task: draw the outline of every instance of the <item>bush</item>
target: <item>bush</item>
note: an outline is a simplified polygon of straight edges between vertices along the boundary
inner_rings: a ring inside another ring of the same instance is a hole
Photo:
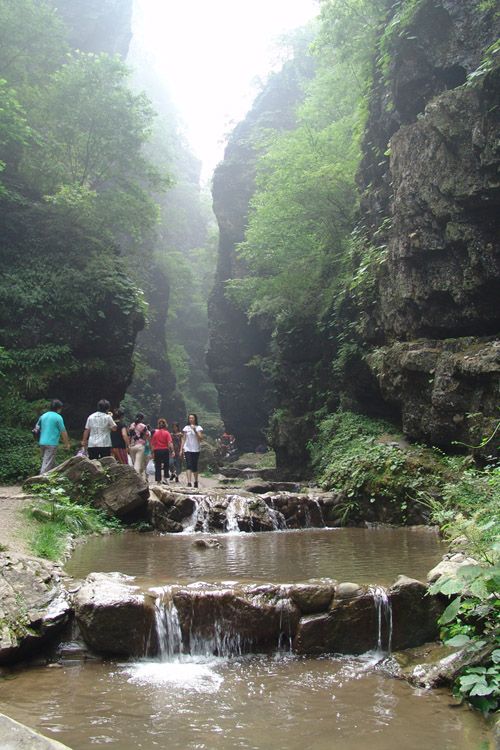
[[[39,472],[40,464],[40,454],[37,444],[33,439],[29,431],[15,428],[0,427],[0,445],[2,445],[2,455],[0,465],[0,483],[9,484],[13,484],[21,481]]]
[[[409,517],[410,508],[420,515],[427,510],[419,501],[440,494],[445,483],[450,480],[463,459],[446,457],[440,451],[406,443],[404,436],[396,432],[393,426],[381,420],[373,419],[349,412],[338,412],[323,419],[319,425],[318,437],[309,446],[317,478],[323,488],[341,492],[345,498],[343,514],[343,520],[384,520],[400,523],[417,520]]]

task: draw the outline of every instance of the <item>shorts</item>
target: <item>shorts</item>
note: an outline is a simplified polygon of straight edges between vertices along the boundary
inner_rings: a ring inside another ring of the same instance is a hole
[[[199,452],[188,452],[186,451],[184,455],[185,456],[186,468],[188,470],[196,473],[198,472]]]
[[[105,457],[111,456],[111,447],[88,447],[88,455],[89,459],[93,460],[98,459]]]

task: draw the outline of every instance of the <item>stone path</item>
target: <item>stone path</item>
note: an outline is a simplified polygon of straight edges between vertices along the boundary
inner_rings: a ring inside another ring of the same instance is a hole
[[[6,547],[8,551],[26,554],[30,554],[27,538],[29,522],[21,512],[23,507],[28,503],[30,498],[23,491],[22,487],[18,486],[0,486],[0,544]]]

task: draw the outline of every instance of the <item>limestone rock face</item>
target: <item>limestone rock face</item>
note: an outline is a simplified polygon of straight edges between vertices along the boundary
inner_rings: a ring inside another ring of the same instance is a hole
[[[498,13],[456,0],[428,0],[420,3],[405,33],[394,38],[387,77],[374,83],[360,181],[364,189],[363,212],[366,225],[375,231],[389,218],[390,228],[381,230],[388,253],[378,280],[377,307],[365,331],[366,345],[379,347],[367,358],[388,409],[398,408],[405,433],[412,438],[447,447],[455,440],[475,445],[492,432],[496,421],[496,400],[500,370],[498,331],[500,327],[500,273],[499,216],[500,188],[497,175],[500,159],[497,136],[500,119],[496,103],[500,95],[500,67],[464,86],[466,76],[477,68],[487,47],[499,36]],[[379,159],[390,142],[390,160]]]
[[[84,639],[91,649],[99,653],[113,655],[141,656],[148,653],[155,637],[154,623],[155,619],[154,599],[140,592],[126,576],[116,573],[112,574],[94,573],[87,577],[86,581],[77,594],[74,602],[76,619]]]
[[[446,340],[427,339],[411,342],[400,342],[379,349],[367,359],[378,380],[381,392],[386,400],[401,410],[403,431],[411,438],[427,440],[433,444],[447,446],[454,440],[478,445],[484,436],[492,433],[495,426],[498,382],[500,377],[500,340],[466,337]]]
[[[87,52],[119,54],[125,59],[132,36],[131,26],[132,22],[132,0],[63,0],[57,4],[57,9],[69,27],[71,47]]]
[[[68,622],[71,611],[69,600],[61,581],[59,568],[47,561],[18,554],[5,552],[0,554],[0,664],[18,661],[44,644]]]

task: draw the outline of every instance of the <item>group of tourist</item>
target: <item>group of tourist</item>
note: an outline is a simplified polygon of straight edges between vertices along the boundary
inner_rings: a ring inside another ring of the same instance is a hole
[[[81,442],[81,452],[96,460],[111,455],[120,463],[132,465],[139,475],[147,479],[146,466],[151,459],[154,463],[155,481],[159,483],[178,482],[185,461],[188,487],[198,487],[198,465],[201,445],[204,435],[196,414],[189,414],[186,426],[181,430],[177,422],[172,423],[172,432],[168,431],[168,422],[163,418],[158,419],[157,426],[154,430],[147,424],[143,413],[138,413],[133,422],[127,425],[124,409],[119,408],[112,412],[109,401],[102,399],[97,403],[97,410],[87,418]],[[55,467],[57,446],[62,438],[65,448],[70,448],[70,442],[61,413],[63,406],[61,401],[53,400],[48,411],[41,415],[33,431],[38,438],[42,456],[41,475]]]

